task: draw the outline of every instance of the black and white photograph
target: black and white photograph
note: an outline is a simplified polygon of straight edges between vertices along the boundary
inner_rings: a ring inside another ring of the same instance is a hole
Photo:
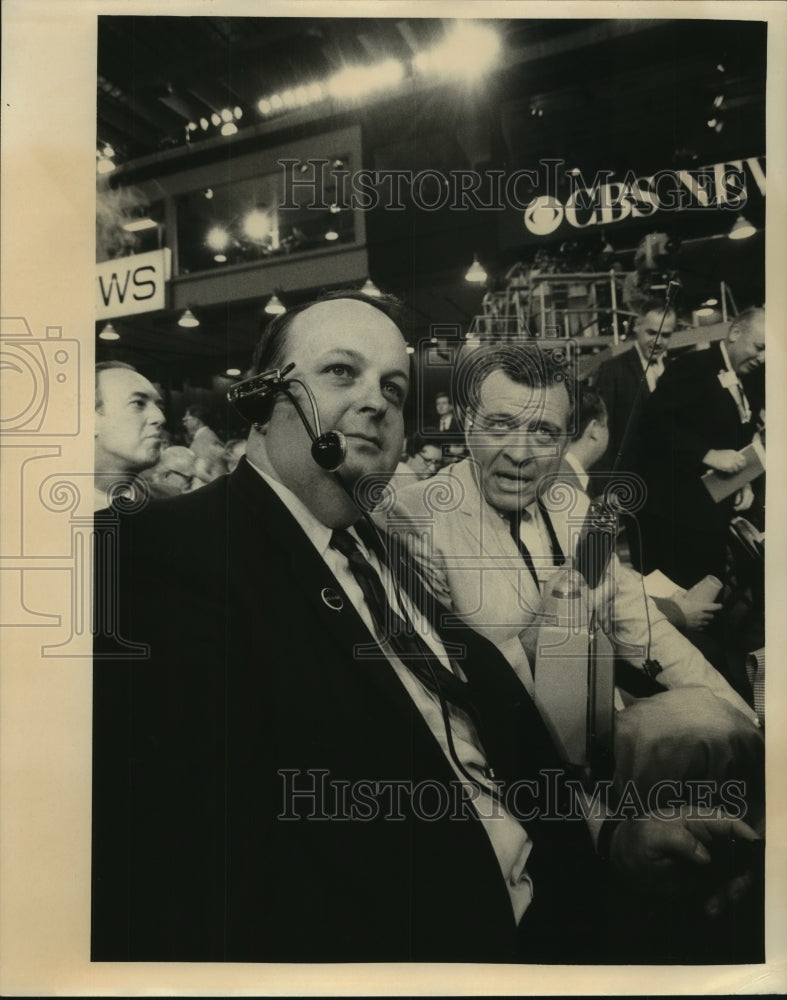
[[[4,659],[4,868],[9,874],[3,990],[49,995],[410,993],[750,993],[782,991],[785,919],[783,674],[784,306],[784,11],[764,4],[330,4],[58,5],[30,12],[17,2],[4,17],[4,245],[2,325],[4,516],[0,573]],[[38,33],[55,54],[25,69],[16,42]],[[771,405],[771,468],[766,483],[766,394]]]

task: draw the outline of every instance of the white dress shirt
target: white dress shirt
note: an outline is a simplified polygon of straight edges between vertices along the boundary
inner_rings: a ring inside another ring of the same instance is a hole
[[[644,371],[646,372],[646,378],[650,391],[653,392],[660,377],[664,371],[664,365],[663,354],[658,354],[648,366],[648,358],[641,350],[638,343],[635,343],[635,347]]]
[[[534,894],[532,882],[526,871],[526,863],[533,844],[522,825],[489,797],[471,795],[471,799],[493,848],[506,884],[515,918],[518,923],[532,901]],[[371,612],[345,557],[330,546],[332,530],[317,519],[305,505],[286,487],[249,462],[282,501],[304,531],[347,595],[374,637],[376,630]],[[425,687],[386,644],[381,643],[381,648],[439,744],[458,779],[472,791],[450,756],[439,697]],[[400,588],[395,587],[389,571],[365,546],[352,527],[349,531],[364,556],[379,575],[392,609],[404,607],[418,633],[447,669],[453,669],[441,641]],[[475,728],[466,713],[449,703],[448,710],[454,747],[463,767],[471,773],[482,786],[491,787],[487,761]],[[446,872],[446,877],[455,877],[455,872]]]

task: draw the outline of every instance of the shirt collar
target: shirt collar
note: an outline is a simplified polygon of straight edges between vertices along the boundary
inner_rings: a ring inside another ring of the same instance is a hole
[[[564,458],[577,475],[580,484],[584,490],[587,490],[589,479],[589,475],[573,452],[568,448],[564,453]]]
[[[724,340],[720,340],[719,345],[721,352],[723,360],[728,371],[735,373],[731,363],[729,357]]]

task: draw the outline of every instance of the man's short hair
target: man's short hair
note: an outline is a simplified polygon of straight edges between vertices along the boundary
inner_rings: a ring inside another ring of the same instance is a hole
[[[103,400],[100,389],[100,376],[102,372],[114,369],[123,369],[132,371],[136,373],[138,371],[131,365],[121,361],[111,360],[109,361],[100,362],[95,365],[95,409],[98,411],[103,405]]]
[[[637,318],[641,318],[651,312],[663,312],[666,304],[664,298],[659,298],[654,296],[646,299],[638,304],[636,308]],[[671,316],[676,317],[676,311],[672,305],[666,311],[666,316]]]
[[[252,365],[252,375],[272,369],[281,367],[286,359],[286,342],[288,332],[295,318],[313,306],[327,302],[348,299],[364,303],[380,311],[402,329],[402,319],[403,305],[396,297],[385,295],[372,297],[356,290],[327,292],[310,301],[291,308],[267,324],[255,349]]]
[[[208,425],[210,424],[212,415],[210,409],[206,406],[202,404],[191,404],[185,408],[185,415],[189,415],[194,417],[199,420],[204,424]]]
[[[607,419],[607,409],[603,399],[597,391],[588,387],[582,387],[579,394],[579,402],[576,429],[572,440],[577,440],[581,438],[592,419],[604,424]]]
[[[478,412],[482,384],[491,373],[501,371],[514,382],[536,388],[548,388],[561,385],[565,387],[569,398],[569,421],[574,414],[576,387],[570,350],[566,348],[552,346],[542,347],[536,340],[504,343],[488,343],[471,350],[457,361],[453,376],[453,397],[464,414]]]
[[[739,331],[744,334],[748,332],[752,324],[759,315],[764,314],[764,307],[760,306],[750,306],[745,309],[736,316],[734,318],[730,324],[727,334]]]
[[[432,438],[416,432],[407,439],[406,448],[407,453],[410,457],[414,457],[422,452],[425,447],[431,446],[437,448],[442,455],[442,447],[441,442]]]

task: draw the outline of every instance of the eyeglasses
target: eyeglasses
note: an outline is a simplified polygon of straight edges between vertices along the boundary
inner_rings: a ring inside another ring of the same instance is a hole
[[[418,456],[426,466],[437,469],[441,468],[442,464],[442,458],[432,459],[426,457],[423,452],[419,452]]]

